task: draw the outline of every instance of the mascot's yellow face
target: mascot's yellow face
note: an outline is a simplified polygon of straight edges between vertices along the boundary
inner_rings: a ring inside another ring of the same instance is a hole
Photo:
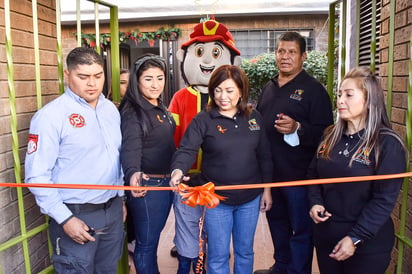
[[[195,86],[196,85],[203,86],[207,86],[211,75],[216,68],[222,65],[231,64],[231,53],[228,47],[222,43],[217,41],[201,43],[203,42],[196,42],[187,47],[187,52],[186,56],[183,61],[183,65],[184,73],[189,85]]]

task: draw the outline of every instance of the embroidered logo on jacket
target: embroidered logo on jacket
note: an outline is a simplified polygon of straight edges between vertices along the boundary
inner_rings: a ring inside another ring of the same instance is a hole
[[[81,127],[85,126],[85,119],[79,114],[71,114],[69,117],[69,121],[72,126],[77,128],[81,128]]]
[[[371,164],[370,155],[370,149],[368,148],[364,148],[363,150],[359,149],[357,150],[357,154],[354,159],[354,161],[359,163],[362,164],[369,166]]]
[[[165,122],[164,121],[158,113],[156,116],[157,120],[161,123]]]
[[[302,95],[304,92],[304,90],[300,89],[296,89],[298,90],[295,90],[293,94],[290,95],[290,98],[294,100],[301,101],[302,99]]]
[[[33,152],[37,151],[38,145],[38,135],[33,134],[29,134],[28,138],[27,153],[28,154],[35,153]]]
[[[224,134],[227,130],[228,129],[224,129],[221,125],[217,125],[217,129],[220,133]]]
[[[254,119],[250,119],[248,122],[249,126],[249,128],[251,131],[260,130],[260,127],[255,118],[252,118]]]

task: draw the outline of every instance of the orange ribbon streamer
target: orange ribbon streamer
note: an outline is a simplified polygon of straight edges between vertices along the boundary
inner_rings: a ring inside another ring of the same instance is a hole
[[[391,179],[395,178],[412,177],[412,172],[405,172],[405,173],[382,175],[347,177],[321,179],[303,180],[280,182],[276,182],[261,184],[235,185],[219,186],[215,187],[213,183],[209,182],[201,186],[191,187],[182,183],[177,186],[177,191],[182,197],[182,203],[194,207],[197,205],[205,206],[208,208],[216,207],[225,197],[216,194],[214,190],[246,189],[259,188],[276,187],[299,186],[337,183],[354,182]],[[103,185],[68,184],[13,183],[0,183],[0,187],[29,187],[52,188],[92,189],[97,190],[176,190],[176,187],[143,187]],[[200,232],[199,237],[199,258],[196,267],[196,274],[199,274],[203,272],[203,246],[202,231],[205,211],[204,210],[199,223]]]
[[[226,198],[215,193],[215,186],[211,181],[201,186],[191,187],[183,183],[182,183],[177,186],[178,190],[176,191],[181,195],[182,199],[182,203],[195,208],[196,205],[206,206],[208,208],[213,208],[217,206],[221,200],[227,199]]]
[[[203,231],[204,220],[205,216],[205,209],[203,206],[201,216],[199,220],[199,248],[198,259],[196,264],[195,273],[198,274],[203,274],[204,272],[204,251],[203,253],[204,240],[202,235]]]
[[[390,179],[408,177],[412,177],[412,172],[406,172],[404,173],[381,175],[366,176],[346,177],[321,179],[303,180],[280,182],[276,182],[261,184],[238,185],[216,186],[216,187],[210,182],[202,186],[191,188],[184,184],[179,184],[178,189],[180,195],[183,195],[187,202],[186,204],[191,206],[200,205],[205,205],[211,207],[215,207],[224,197],[218,195],[213,192],[216,190],[244,189],[276,187],[298,186],[322,184],[353,182]],[[152,187],[109,185],[70,184],[57,184],[35,183],[0,183],[0,187],[21,187],[60,188],[100,190],[151,190],[176,190],[176,187]]]

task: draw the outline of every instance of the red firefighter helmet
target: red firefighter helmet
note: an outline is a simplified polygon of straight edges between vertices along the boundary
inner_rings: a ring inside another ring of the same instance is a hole
[[[226,45],[230,49],[234,51],[238,55],[240,55],[240,51],[235,47],[235,43],[233,37],[225,25],[214,20],[208,20],[198,24],[194,27],[194,31],[190,35],[190,40],[182,44],[181,47],[183,49],[187,47],[196,42],[208,42],[219,41]]]

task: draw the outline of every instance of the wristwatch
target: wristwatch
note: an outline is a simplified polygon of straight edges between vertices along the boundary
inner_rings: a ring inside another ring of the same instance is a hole
[[[350,237],[352,241],[354,246],[356,247],[360,245],[362,242],[363,241],[358,238],[354,236],[348,236]]]

